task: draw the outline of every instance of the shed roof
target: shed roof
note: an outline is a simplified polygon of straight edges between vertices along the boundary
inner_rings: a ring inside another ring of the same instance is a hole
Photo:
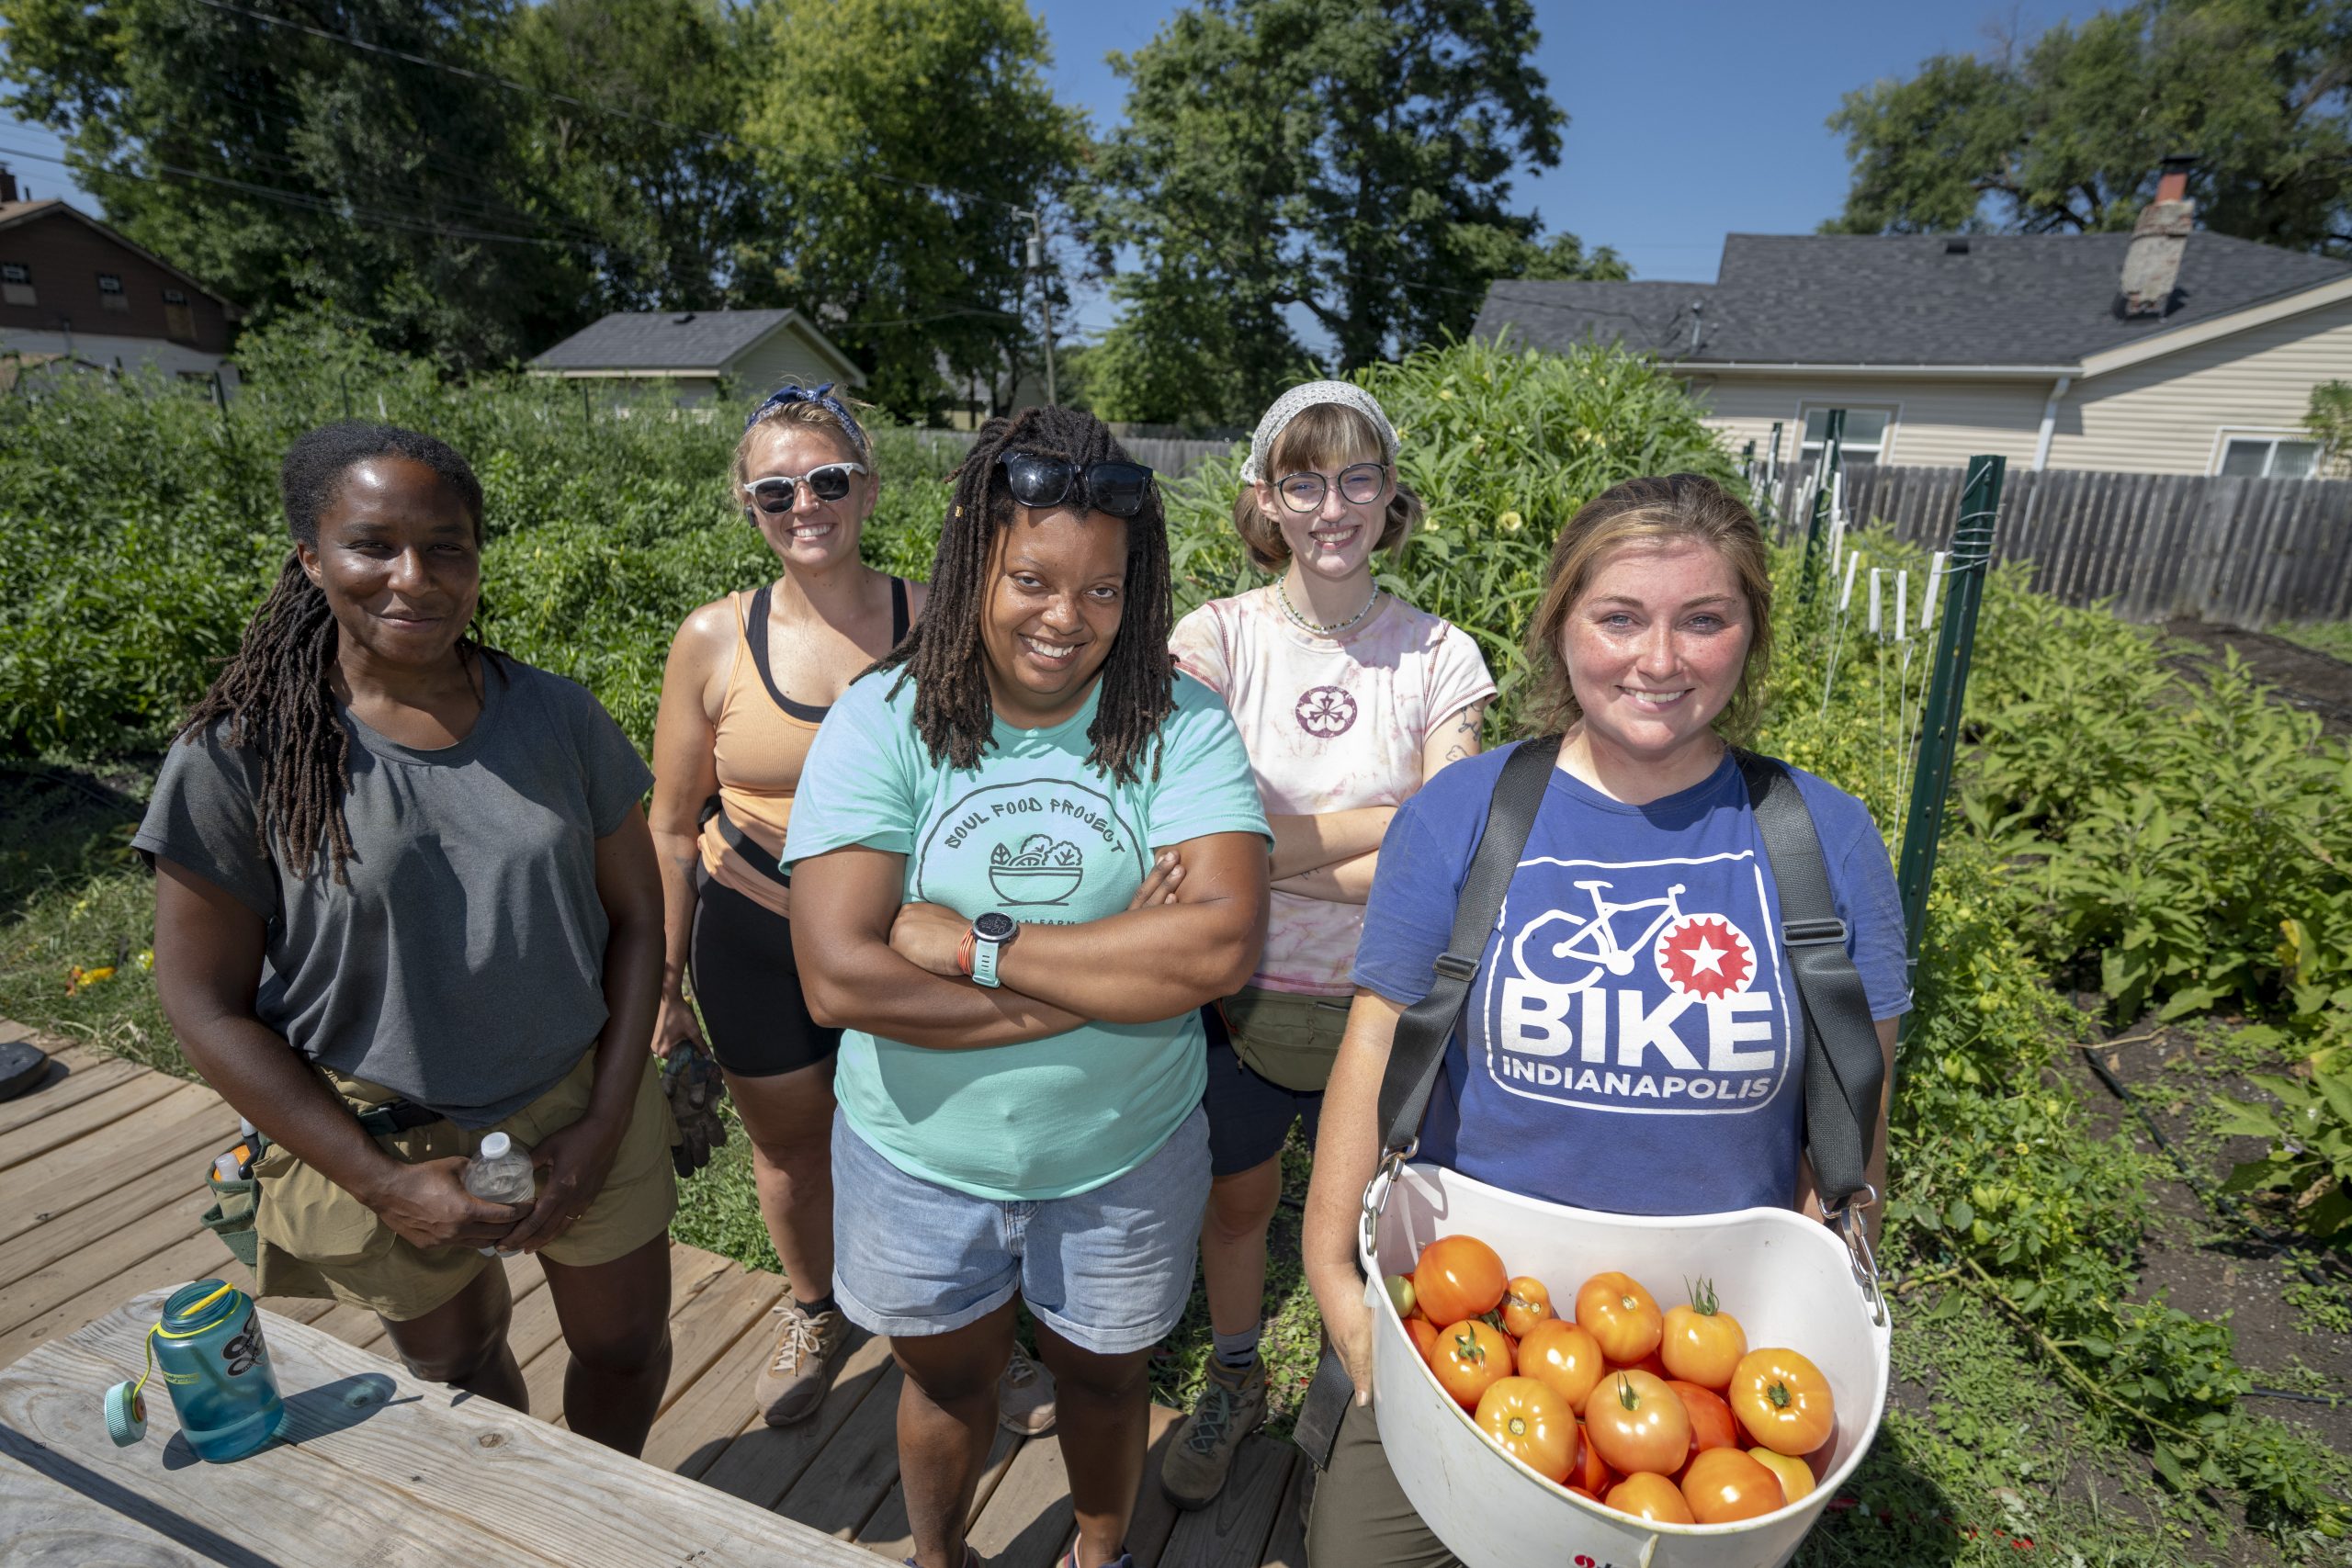
[[[788,309],[690,311],[620,312],[610,313],[529,360],[529,368],[550,371],[724,372],[733,361],[779,330],[796,323],[849,378],[860,380],[853,362],[798,310]]]
[[[2352,276],[2352,264],[2222,235],[2199,231],[2187,242],[2173,307],[2158,320],[2124,320],[2117,307],[2129,234],[1918,236],[1727,235],[1716,284],[1498,282],[1491,286],[1474,331],[1559,349],[1587,338],[1621,342],[1677,363],[1862,366],[2062,366]]]

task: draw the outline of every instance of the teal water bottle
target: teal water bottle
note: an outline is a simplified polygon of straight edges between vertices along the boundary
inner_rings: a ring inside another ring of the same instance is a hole
[[[180,1289],[166,1301],[160,1322],[148,1338],[152,1353],[170,1392],[184,1437],[200,1459],[222,1463],[258,1450],[275,1436],[285,1413],[254,1302],[233,1285],[209,1279]]]

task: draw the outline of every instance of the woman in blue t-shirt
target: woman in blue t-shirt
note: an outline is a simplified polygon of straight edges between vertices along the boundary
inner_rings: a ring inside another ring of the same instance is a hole
[[[834,1296],[852,1323],[889,1337],[904,1377],[897,1422],[910,1533],[922,1568],[955,1568],[969,1560],[963,1529],[997,1420],[996,1382],[1012,1347],[1015,1295],[1026,1302],[1058,1391],[1057,1426],[1078,1525],[1073,1568],[1125,1562],[1123,1541],[1145,1461],[1148,1353],[1182,1315],[1209,1181],[1201,1006],[1248,980],[1265,936],[1269,835],[1246,752],[1221,702],[1171,666],[1168,551],[1153,479],[1091,415],[1048,407],[989,422],[958,472],[924,614],[895,650],[834,703],[808,757],[786,843],[794,875],[794,949],[809,1008],[820,1022],[844,1028],[836,1071]]]
[[[1766,545],[1748,508],[1710,479],[1686,474],[1629,480],[1593,499],[1563,529],[1529,638],[1532,732],[1565,734],[1557,761],[1430,1101],[1418,1156],[1513,1191],[1584,1209],[1657,1216],[1781,1204],[1819,1213],[1804,1147],[1804,1032],[1792,978],[1779,947],[1778,898],[1742,773],[1724,737],[1749,720],[1769,660],[1771,587]],[[1359,1390],[1317,1495],[1308,1544],[1312,1562],[1373,1565],[1452,1562],[1397,1488],[1370,1415],[1371,1326],[1354,1244],[1360,1200],[1377,1161],[1377,1100],[1398,1017],[1428,991],[1508,749],[1445,769],[1400,808],[1384,840],[1354,967],[1357,995],[1325,1104],[1304,1240],[1306,1269],[1330,1334]],[[1909,1008],[1900,907],[1884,843],[1861,803],[1810,774],[1791,770],[1820,838],[1836,903],[1890,1064],[1897,1018]],[[1884,1191],[1884,1106],[1869,1156],[1870,1181]]]

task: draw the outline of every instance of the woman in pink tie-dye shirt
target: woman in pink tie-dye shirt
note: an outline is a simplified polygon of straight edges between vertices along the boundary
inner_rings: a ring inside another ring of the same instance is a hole
[[[1181,1507],[1203,1506],[1222,1488],[1236,1447],[1265,1416],[1265,1374],[1258,1352],[1270,1222],[1280,1201],[1280,1154],[1293,1122],[1304,1119],[1309,1142],[1353,990],[1351,970],[1382,836],[1395,809],[1440,768],[1478,751],[1481,717],[1497,690],[1474,638],[1377,588],[1373,558],[1408,537],[1424,508],[1396,478],[1396,434],[1374,398],[1349,382],[1317,381],[1291,389],[1259,423],[1234,508],[1235,529],[1272,585],[1204,604],[1176,626],[1170,644],[1182,668],[1222,695],[1242,734],[1273,834],[1271,919],[1263,957],[1249,987],[1206,1012],[1213,1190],[1200,1247],[1216,1348],[1203,1393],[1163,1463],[1162,1486]]]

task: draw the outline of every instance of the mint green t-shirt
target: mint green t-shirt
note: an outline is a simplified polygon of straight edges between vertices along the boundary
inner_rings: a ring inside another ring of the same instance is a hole
[[[971,918],[996,908],[1026,924],[1086,922],[1123,912],[1158,849],[1212,833],[1270,833],[1240,737],[1219,698],[1186,675],[1175,680],[1175,710],[1160,728],[1158,778],[1147,760],[1135,784],[1115,782],[1087,761],[1100,682],[1075,716],[1048,729],[1021,729],[997,720],[992,742],[972,771],[933,763],[913,725],[914,684],[890,671],[858,679],[831,707],[801,770],[782,859],[786,864],[853,843],[905,856],[904,901],[939,904]],[[836,1067],[836,1098],[851,1127],[903,1171],[993,1201],[1034,1200],[1079,1194],[1114,1179],[1150,1157],[1187,1118],[1205,1090],[1205,1038],[1195,1009],[1170,1021],[1141,1024],[1092,1023],[1034,1042],[964,1052],[926,1049],[853,1029],[844,1032]]]

